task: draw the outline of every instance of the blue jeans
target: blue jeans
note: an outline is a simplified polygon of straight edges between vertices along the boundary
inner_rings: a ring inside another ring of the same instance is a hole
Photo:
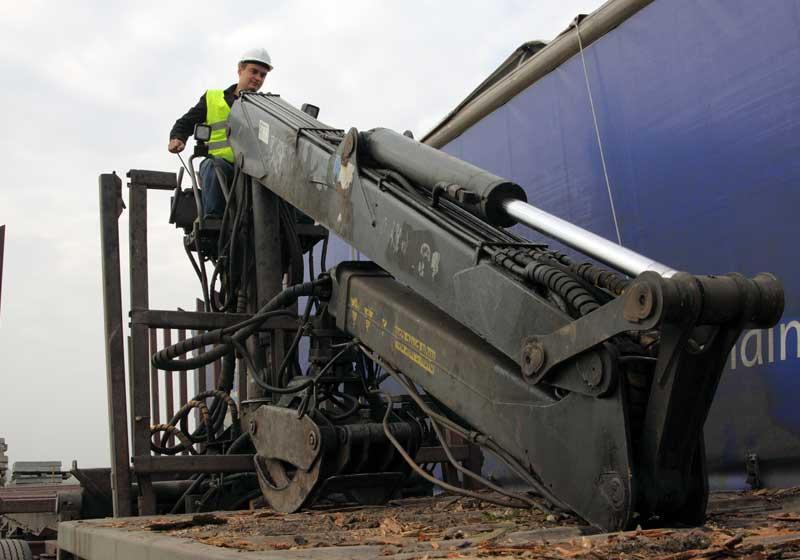
[[[232,164],[223,159],[211,156],[209,156],[201,162],[199,170],[201,185],[201,192],[204,211],[204,217],[214,216],[215,217],[221,217],[224,213],[226,205],[226,201],[215,171],[215,166],[219,168],[226,179],[229,190],[232,186],[231,184],[234,169]]]

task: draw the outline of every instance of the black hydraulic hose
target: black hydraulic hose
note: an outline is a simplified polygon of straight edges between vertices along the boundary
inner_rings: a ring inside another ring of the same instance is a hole
[[[249,432],[245,431],[234,440],[226,452],[226,455],[231,455],[236,453],[244,444],[250,440],[250,436]]]
[[[219,380],[218,389],[228,393],[233,389],[236,363],[236,358],[233,352],[228,352],[222,356],[222,366]]]
[[[499,458],[514,472],[523,480],[532,486],[536,492],[551,503],[565,510],[570,509],[553,495],[549,490],[506,451],[500,447],[490,438],[478,432],[467,430],[449,418],[432,410],[420,399],[417,403],[421,410],[430,417],[432,421],[438,422],[469,441],[487,449],[493,453]],[[395,370],[379,356],[361,344],[360,349],[374,361],[379,364],[403,387],[405,382],[400,373]],[[540,508],[545,507],[538,504]]]
[[[234,510],[238,509],[246,504],[251,500],[258,498],[263,495],[260,488],[248,493],[240,498],[230,506],[230,509]],[[248,474],[254,474],[253,472]]]
[[[211,411],[211,428],[216,433],[224,428],[225,419],[229,409],[232,409],[231,415],[234,417],[238,414],[235,403],[231,397],[230,399],[229,391],[217,388],[216,391],[218,391],[228,398],[215,398],[210,409]]]
[[[181,506],[185,504],[186,497],[190,495],[204,482],[208,475],[206,474],[200,474],[186,490],[173,506],[168,514],[173,514],[177,513]],[[235,454],[243,444],[249,440],[250,436],[248,432],[243,432],[231,445],[225,453],[227,455]]]
[[[167,425],[174,426],[181,424],[181,431],[191,444],[205,441],[209,445],[213,444],[214,436],[222,427],[226,412],[230,407],[232,420],[235,426],[238,419],[238,410],[235,403],[228,393],[218,390],[209,390],[198,394],[174,414]],[[183,442],[168,449],[167,444],[171,432],[165,430],[160,446],[153,446],[154,451],[173,454],[189,449]],[[188,433],[188,424],[187,419],[189,412],[194,408],[200,409],[202,422],[201,426],[192,433]],[[215,397],[210,410],[205,404],[205,399]]]
[[[415,194],[417,193],[417,189],[415,189],[411,182],[400,173],[390,169],[381,168],[379,171],[384,174],[388,177],[390,177],[399,183],[404,189],[410,193]]]
[[[174,455],[185,450],[193,455],[197,455],[197,453],[188,437],[184,432],[174,425],[170,424],[158,424],[150,427],[151,439],[151,449],[157,453],[165,455]],[[163,447],[156,444],[152,441],[152,436],[160,432],[165,432],[165,439],[171,435],[176,437],[181,443],[177,446],[170,448]]]
[[[591,293],[587,290],[572,276],[556,267],[539,261],[528,255],[523,255],[520,261],[528,261],[524,267],[524,274],[527,279],[545,286],[559,295],[582,316],[587,314],[601,306]]]
[[[169,512],[169,514],[176,514],[180,510],[181,506],[185,506],[185,501],[186,497],[190,495],[204,482],[208,475],[206,474],[201,474],[196,478],[178,499]]]
[[[326,264],[327,253],[328,247],[329,235],[327,232],[324,238],[323,242],[320,260],[320,272],[325,273],[327,269]]]
[[[331,392],[326,395],[326,398],[341,408],[344,412],[337,414],[330,414],[320,411],[329,421],[334,422],[344,420],[359,410],[361,405],[356,397],[340,392]],[[351,403],[350,408],[345,408],[344,403],[339,401],[334,395],[335,394],[341,396],[343,400],[349,400]]]
[[[222,278],[220,271],[224,267],[226,259],[222,258],[218,258],[214,264],[214,268],[212,274],[209,286],[211,310],[215,312],[224,312],[228,306],[228,293],[224,293],[225,287],[223,284],[218,292],[214,289],[218,278],[221,280]],[[214,295],[216,293],[219,293],[222,299],[218,304]]]
[[[300,320],[300,317],[294,312],[288,309],[281,309],[253,316],[235,325],[236,329],[240,329],[253,324],[261,325],[266,318],[281,316],[289,317],[296,320]]]
[[[401,443],[394,437],[389,426],[388,419],[392,410],[393,402],[390,393],[378,392],[386,402],[386,409],[383,418],[382,423],[384,434],[400,455],[414,472],[424,479],[439,487],[452,493],[472,498],[504,507],[522,507],[512,501],[506,501],[493,498],[487,495],[481,494],[455,486],[434,477],[418,466],[414,460],[403,447]]]
[[[256,366],[248,352],[245,356],[254,372],[252,377],[257,384],[266,391],[272,392],[278,394],[292,394],[297,393],[319,382],[320,378],[329,370],[342,355],[358,343],[354,341],[347,345],[330,359],[330,360],[315,376],[290,387],[277,387],[270,385],[263,380],[261,374]]]
[[[404,176],[396,171],[380,169],[375,171],[393,179],[402,186],[401,193],[423,203],[430,219],[434,221],[438,221],[444,218],[444,222],[438,224],[444,228],[453,228],[463,235],[468,234],[475,236],[473,244],[481,242],[494,242],[514,241],[513,236],[504,230],[488,223],[453,202],[446,199],[439,199],[439,212],[432,211],[430,204],[432,200],[432,194],[431,189],[423,185],[416,187]],[[391,183],[381,183],[391,190]],[[396,195],[398,191],[393,191]]]
[[[428,219],[442,229],[455,237],[472,246],[477,247],[483,240],[472,232],[461,228],[455,227],[453,223],[440,213],[435,211],[419,192],[412,193],[407,191],[403,188],[394,186],[391,182],[387,182],[378,172],[367,169],[362,171],[362,176],[366,177],[375,182],[383,185],[385,189],[411,209]]]
[[[184,244],[184,248],[188,258],[199,280],[202,284],[202,277],[200,269],[195,260],[188,246]]]
[[[232,391],[234,384],[234,380],[237,361],[234,352],[229,352],[223,358],[221,372],[218,382],[218,389],[228,393]],[[250,319],[241,322],[228,330],[240,330],[254,325],[258,328],[263,322],[261,319],[269,315],[277,314],[280,310],[258,314]],[[236,312],[244,312],[246,308],[247,298],[243,295],[237,299]],[[247,254],[243,259],[243,270],[242,277],[246,276],[247,266]],[[254,321],[257,317],[258,321]]]
[[[289,205],[281,200],[279,209],[280,223],[282,227],[288,247],[291,277],[289,282],[293,284],[302,282],[304,274],[304,266],[302,255],[302,248],[299,237],[296,230],[296,223],[291,209]]]
[[[440,199],[438,204],[447,216],[473,231],[476,235],[480,235],[490,242],[520,242],[529,243],[529,240],[521,238],[504,229],[500,228],[482,220],[478,217],[452,201],[445,199]]]
[[[180,428],[187,436],[192,443],[199,443],[204,440],[196,437],[189,431],[188,419],[190,411],[196,407],[199,411],[201,425],[205,425],[207,428],[205,431],[205,443],[210,446],[213,442],[214,432],[210,428],[209,424],[211,419],[209,410],[205,402],[192,399],[186,403],[176,415],[180,419],[173,418],[169,423],[175,425],[180,424]]]
[[[622,294],[629,282],[617,274],[600,268],[591,263],[587,262],[577,265],[566,255],[560,252],[543,249],[532,249],[534,250],[520,252],[515,255],[516,262],[527,264],[532,259],[554,267],[571,276],[590,292],[598,303],[603,304]]]
[[[152,364],[158,368],[168,371],[184,371],[198,368],[213,362],[230,352],[230,344],[218,344],[223,341],[224,335],[221,328],[185,340],[164,349],[153,355]],[[210,345],[214,345],[212,349],[197,356],[181,360],[175,360],[174,357]]]
[[[198,263],[201,275],[201,284],[204,301],[204,311],[211,311],[209,295],[208,281],[204,258],[201,251],[199,240],[199,238],[195,238],[195,247],[198,257]]]
[[[232,348],[231,339],[243,340],[255,333],[262,322],[250,322],[246,326],[236,325],[222,329],[218,329],[192,337],[174,344],[155,353],[152,358],[152,362],[155,367],[168,371],[184,371],[198,368],[211,363],[230,352]],[[266,320],[270,312],[286,307],[302,296],[327,296],[330,288],[330,277],[288,287],[273,298],[258,311],[255,315]],[[180,359],[176,358],[189,352],[213,344],[214,348],[191,358]],[[231,334],[227,334],[232,330],[236,330]]]
[[[603,269],[588,262],[579,264],[570,263],[570,268],[580,277],[586,281],[598,287],[609,291],[618,296],[621,296],[631,281],[614,272]]]
[[[454,457],[437,421],[431,418],[431,424],[440,444],[452,466],[464,476],[471,478],[494,491],[513,499],[519,500],[532,507],[537,507],[541,504],[523,494],[513,492],[506,490],[474,472],[462,466]],[[422,400],[414,385],[410,380],[406,379],[406,383],[405,387],[411,397],[419,404]]]
[[[247,193],[244,189],[246,180],[240,175],[234,185],[233,195],[226,206],[218,242],[218,260],[225,262],[227,281],[222,284],[226,291],[223,309],[228,310],[235,306],[236,298],[235,294],[237,285],[235,270],[239,261],[237,257],[237,243],[247,207]],[[229,233],[226,226],[231,219],[231,213],[233,222]],[[243,255],[242,260],[246,260]]]
[[[569,264],[570,271],[557,271],[539,266],[535,271],[527,270],[513,265],[509,255],[498,257],[505,261],[504,266],[518,276],[539,281],[566,300],[583,316],[600,306],[596,297],[578,282],[586,282],[589,288],[597,286],[619,295],[626,285],[627,281],[612,273],[593,267],[589,262],[582,265]],[[487,247],[486,251],[491,255],[497,255],[496,250],[492,248],[492,244],[515,243],[529,243],[529,241],[501,228],[489,224],[449,200],[439,199],[440,213],[432,212],[430,206],[416,207],[445,229],[461,237],[469,236],[474,238],[464,240],[476,246],[480,244]],[[401,185],[400,191],[391,188],[391,183],[383,183],[393,194],[413,207],[420,204],[424,195],[430,195],[429,189],[425,187],[416,188],[401,174],[391,171],[378,170]],[[553,264],[541,263],[554,269]],[[578,277],[571,279],[571,273]]]
[[[231,413],[231,419],[234,424],[238,421],[239,415],[238,409],[236,404],[232,397],[226,392],[218,390],[208,390],[196,395],[195,400],[203,400],[206,398],[213,396],[225,402],[229,408]]]
[[[204,223],[204,210],[201,195],[193,162],[196,156],[192,155],[189,159],[189,167],[184,162],[184,167],[188,170],[192,184],[192,188],[197,209],[197,217],[201,229],[203,229]],[[179,153],[177,155],[183,164],[183,160]]]
[[[284,373],[289,362],[296,352],[305,327],[308,325],[314,299],[310,297],[307,300],[305,309],[301,320],[289,349],[286,353],[279,367],[276,379],[279,379],[285,383],[289,380],[284,380]]]
[[[180,416],[177,412],[170,421],[170,425],[176,425],[181,421],[181,429],[187,431],[186,435],[192,444],[206,442],[207,446],[213,445],[213,437],[217,432],[221,426],[219,412],[219,399],[215,399],[212,403],[209,414],[209,420],[200,424],[193,432],[189,433],[187,430],[188,426],[185,420],[188,416]],[[165,433],[161,441],[161,447],[167,447],[169,438],[169,434]],[[223,415],[222,421],[225,420]],[[227,404],[225,408],[227,411]]]

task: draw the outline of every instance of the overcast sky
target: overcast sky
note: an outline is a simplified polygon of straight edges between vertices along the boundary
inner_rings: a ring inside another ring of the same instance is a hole
[[[76,2],[0,0],[0,105],[4,110],[0,150],[3,160],[0,188],[0,223],[7,226],[0,317],[0,437],[6,437],[11,460],[61,460],[66,468],[74,458],[84,467],[109,465],[98,207],[98,173],[116,171],[122,178],[130,168],[177,171],[179,161],[165,150],[172,123],[209,88],[224,88],[234,82],[237,57],[246,49],[264,45],[276,65],[262,90],[278,93],[296,106],[308,101],[321,107],[320,120],[336,127],[411,129],[418,137],[431,128],[523,42],[535,39],[551,40],[579,13],[589,13],[604,3],[600,0],[337,2],[271,1],[226,3],[193,1]],[[169,193],[150,195],[150,304],[157,309],[191,308],[199,288],[181,248],[181,236],[167,223]],[[120,221],[121,239],[127,238],[127,216]],[[127,286],[122,311],[128,314]]]

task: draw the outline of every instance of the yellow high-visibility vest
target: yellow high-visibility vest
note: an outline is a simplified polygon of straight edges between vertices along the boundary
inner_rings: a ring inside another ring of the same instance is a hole
[[[230,113],[230,108],[226,102],[224,96],[224,90],[207,90],[206,95],[207,112],[206,115],[206,124],[210,125],[212,130],[210,139],[208,143],[209,149],[209,154],[223,159],[231,163],[234,163],[234,154],[227,137],[227,133],[228,117]]]

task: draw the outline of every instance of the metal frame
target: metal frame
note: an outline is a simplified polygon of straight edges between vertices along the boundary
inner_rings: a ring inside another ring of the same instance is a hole
[[[147,190],[173,190],[176,184],[176,174],[150,171],[131,170],[129,174],[130,319],[128,387],[131,411],[130,423],[131,453],[128,444],[128,419],[121,305],[121,287],[119,251],[119,218],[125,206],[122,199],[120,178],[115,174],[100,175],[100,199],[107,372],[112,474],[112,497],[115,517],[132,515],[132,481],[134,474],[139,487],[138,510],[140,515],[156,514],[156,499],[153,483],[154,475],[181,472],[243,472],[252,470],[252,459],[247,456],[218,457],[210,456],[155,456],[151,454],[151,424],[160,421],[160,406],[165,403],[168,416],[188,401],[188,373],[178,373],[179,402],[175,403],[171,387],[174,380],[172,372],[161,372],[150,364],[150,356],[158,341],[158,329],[162,330],[165,343],[170,344],[173,330],[178,330],[178,340],[186,338],[186,330],[204,331],[220,328],[250,317],[246,315],[160,310],[149,309],[147,227]],[[283,318],[276,318],[266,322],[264,329],[283,328],[296,328],[296,322]],[[159,375],[165,375],[165,394],[160,394]],[[214,373],[218,378],[219,364],[214,363]],[[199,386],[205,386],[205,376]]]
[[[99,180],[103,289],[106,366],[112,475],[112,497],[114,516],[127,516],[131,514],[131,479],[127,423],[128,419],[125,391],[125,362],[123,344],[123,328],[121,306],[121,287],[118,219],[124,206],[121,194],[121,179],[115,174],[102,174]]]
[[[162,329],[164,344],[170,344],[173,330],[178,330],[178,340],[185,338],[187,330],[204,331],[225,327],[249,318],[250,314],[218,313],[205,312],[201,301],[194,312],[150,309],[148,285],[147,190],[173,190],[177,182],[176,174],[132,169],[128,174],[129,184],[130,325],[127,388],[130,392],[130,420],[128,415],[121,296],[119,218],[125,206],[121,193],[122,181],[116,174],[103,174],[99,178],[106,360],[112,475],[112,496],[114,517],[132,516],[133,478],[138,484],[138,515],[156,514],[156,497],[153,482],[161,476],[177,473],[249,472],[254,470],[252,457],[247,455],[217,456],[190,455],[164,456],[151,454],[151,425],[161,422],[161,405],[165,404],[167,417],[189,399],[187,371],[178,374],[179,402],[174,404],[173,372],[164,372],[151,365],[150,357],[158,342],[158,330]],[[297,321],[283,316],[267,319],[260,330],[272,335],[272,360],[280,360],[285,346],[285,332],[297,329]],[[470,468],[480,468],[482,457],[476,447],[453,439],[453,455]],[[259,300],[266,299],[279,287],[277,278],[268,278],[267,269],[273,269],[274,261],[259,262]],[[447,459],[441,447],[424,447],[419,450],[417,461],[423,463],[446,463]],[[241,375],[237,379],[240,403],[246,399],[250,388]],[[206,388],[206,367],[195,371],[195,387]],[[445,469],[445,479],[458,484],[457,473],[452,469]],[[219,378],[222,364],[218,361],[212,365],[215,386]],[[257,195],[264,207],[260,210],[264,216],[269,213],[268,201]],[[165,376],[165,395],[159,390],[159,378]],[[254,185],[256,190],[271,194],[259,185]]]

